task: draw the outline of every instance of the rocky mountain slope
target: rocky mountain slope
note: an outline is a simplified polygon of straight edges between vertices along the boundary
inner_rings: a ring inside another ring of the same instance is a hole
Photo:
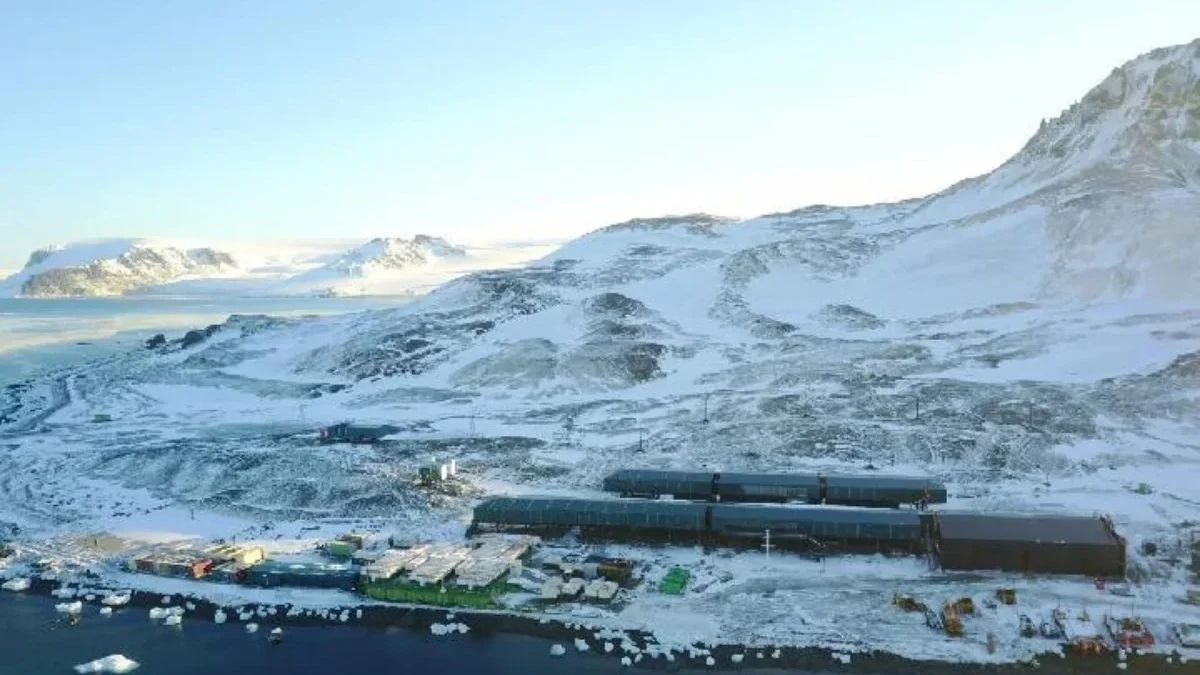
[[[989,509],[1111,511],[1131,540],[1173,535],[1200,501],[1200,422],[1195,413],[1200,387],[1200,282],[1195,265],[1200,206],[1200,42],[1150,53],[1123,66],[1059,118],[1045,123],[1022,150],[997,170],[922,199],[853,208],[815,206],[740,222],[702,215],[630,221],[589,234],[528,266],[467,274],[400,308],[314,321],[236,317],[195,345],[168,344],[62,376],[71,403],[43,421],[61,434],[53,453],[42,437],[0,457],[0,476],[54,476],[54,487],[13,479],[1,484],[15,503],[39,504],[40,490],[55,495],[54,518],[86,518],[108,500],[88,479],[190,503],[274,517],[373,516],[439,528],[464,517],[465,502],[441,512],[403,480],[431,456],[451,454],[491,491],[589,494],[605,470],[631,465],[753,470],[839,467],[933,472],[948,480],[957,507]],[[312,427],[347,419],[396,425],[403,430],[379,447],[331,450],[314,445]],[[46,391],[9,417],[13,426],[56,397]],[[100,411],[118,420],[102,430],[85,422]],[[1154,500],[1129,495],[1142,482],[1153,484]],[[18,498],[27,483],[35,498]]]

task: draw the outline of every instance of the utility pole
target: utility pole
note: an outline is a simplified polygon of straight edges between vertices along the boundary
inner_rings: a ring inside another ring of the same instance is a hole
[[[920,400],[919,395],[914,395],[915,409],[915,419],[918,423],[920,420]]]
[[[704,416],[703,421],[705,424],[709,423],[708,406],[710,394],[706,393],[704,397]]]
[[[770,530],[766,528],[765,533],[765,542],[762,546],[766,553],[766,557],[769,562],[770,556],[770,551],[772,547],[770,540]]]
[[[643,430],[639,430],[638,452],[641,453],[644,451],[644,443],[643,445],[644,438],[644,434]]]

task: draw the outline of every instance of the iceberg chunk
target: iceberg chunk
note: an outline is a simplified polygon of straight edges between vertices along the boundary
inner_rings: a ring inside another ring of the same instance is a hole
[[[139,663],[120,654],[115,654],[91,661],[87,663],[74,666],[75,673],[127,673],[139,668]]]

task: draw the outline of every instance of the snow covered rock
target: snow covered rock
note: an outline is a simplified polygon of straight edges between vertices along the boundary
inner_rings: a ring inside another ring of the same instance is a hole
[[[55,608],[57,612],[70,615],[79,614],[82,612],[82,602],[78,601],[68,603],[55,604]]]
[[[149,609],[149,618],[152,620],[160,620],[165,618],[169,615],[168,611],[164,608],[155,607]]]
[[[182,622],[182,615],[173,614],[166,616],[162,623],[167,626],[181,626]]]
[[[228,616],[225,611],[221,609],[217,609],[214,614],[214,624],[224,624],[228,620]]]
[[[705,664],[710,667],[715,667],[716,663],[715,659],[711,656],[710,656],[705,659]]]
[[[139,668],[139,663],[120,654],[115,654],[91,661],[87,663],[74,666],[75,673],[127,673]]]
[[[550,647],[549,652],[551,656],[559,657],[565,655],[566,651],[565,647],[560,644],[555,644]]]
[[[623,667],[628,667],[632,666],[632,660],[627,656],[623,656],[620,661]]]
[[[105,617],[111,617],[113,613],[113,608],[108,606],[104,606],[106,607],[101,607],[99,611],[99,615]]]
[[[245,628],[248,633],[255,633],[258,631],[259,627],[257,623],[247,623]]]
[[[744,658],[744,654],[734,654],[730,656],[731,662],[735,664],[739,664],[743,662]]]
[[[590,648],[587,642],[581,638],[575,638],[574,643],[575,648],[580,652],[587,652]]]

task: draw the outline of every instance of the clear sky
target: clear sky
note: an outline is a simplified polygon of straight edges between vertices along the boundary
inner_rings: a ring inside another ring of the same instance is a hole
[[[742,217],[818,203],[863,203],[917,196],[994,167],[1019,148],[1044,117],[1053,117],[1122,62],[1153,48],[1200,37],[1200,1],[1055,1],[681,0],[271,1],[48,0],[3,3],[0,31],[0,269],[20,267],[30,249],[50,243],[105,236],[238,237],[336,237],[425,232],[456,238],[565,237],[629,217],[702,211]]]

